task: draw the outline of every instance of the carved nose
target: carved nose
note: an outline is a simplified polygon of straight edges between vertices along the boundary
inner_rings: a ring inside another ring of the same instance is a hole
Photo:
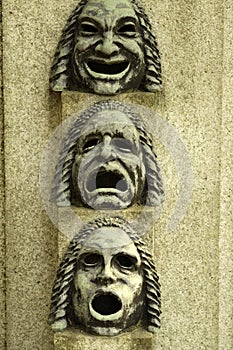
[[[119,48],[113,41],[113,39],[111,35],[108,35],[104,38],[103,38],[102,42],[97,45],[95,49],[98,54],[98,55],[109,56],[115,55],[119,53]]]
[[[111,266],[107,265],[108,266],[105,266],[97,278],[97,280],[100,284],[104,285],[108,285],[114,283],[116,280],[116,278],[112,270]]]
[[[105,135],[103,141],[100,151],[100,155],[104,160],[108,159],[112,157],[112,152],[113,150],[111,144],[111,137],[109,135]]]

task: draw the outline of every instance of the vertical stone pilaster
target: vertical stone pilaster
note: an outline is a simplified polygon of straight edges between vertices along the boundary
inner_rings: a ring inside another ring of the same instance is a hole
[[[61,12],[55,12],[52,1],[34,4],[30,1],[3,1],[3,51],[4,67],[3,71],[4,91],[4,115],[5,127],[4,131],[5,157],[6,229],[6,286],[7,332],[6,341],[8,350],[28,349],[43,350],[53,350],[53,335],[47,323],[47,319],[49,311],[50,292],[56,266],[57,255],[56,236],[56,230],[51,223],[44,210],[40,195],[39,176],[41,155],[46,142],[53,130],[59,122],[59,100],[57,94],[50,94],[48,81],[51,61],[56,44],[54,33]]]
[[[223,86],[222,97],[222,114],[221,163],[221,181],[220,228],[220,239],[219,243],[220,253],[219,284],[219,350],[231,350],[233,346],[233,237],[232,233],[233,227],[233,205],[232,186],[233,182],[232,169],[233,147],[232,137],[233,121],[232,115],[233,103],[232,93],[233,79],[232,65],[233,55],[232,51],[233,41],[232,23],[233,17],[233,6],[231,1],[224,1],[224,29],[223,33],[224,37],[223,65],[223,71],[222,82]]]
[[[3,94],[2,65],[3,65],[2,58],[2,5],[2,1],[0,4],[0,57],[0,312],[1,316],[0,321],[0,350],[5,350],[5,337],[6,327],[5,302],[6,304],[5,295],[5,191],[4,184],[5,180],[4,167],[4,111],[3,104],[4,106],[3,98]]]

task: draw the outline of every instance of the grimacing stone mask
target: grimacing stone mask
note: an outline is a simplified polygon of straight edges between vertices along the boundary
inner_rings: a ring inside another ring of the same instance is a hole
[[[154,332],[156,328],[160,327],[160,287],[154,264],[151,255],[145,249],[143,242],[124,220],[116,218],[97,219],[84,227],[79,234],[74,237],[60,265],[53,288],[49,321],[55,331],[60,331],[70,326],[79,326],[89,332],[101,335],[116,335],[128,328],[137,325],[141,320],[141,325],[146,327],[150,332]]]
[[[71,90],[78,90],[103,94],[110,95],[125,91],[138,89],[152,92],[160,89],[161,85],[161,74],[160,57],[155,38],[151,31],[151,26],[146,15],[140,6],[133,0],[82,0],[71,15],[67,22],[57,49],[55,56],[50,79],[52,89],[56,91]]]
[[[88,109],[74,122],[63,145],[57,165],[51,199],[56,202],[58,206],[83,206],[95,209],[123,209],[135,204],[146,204],[150,206],[160,205],[164,199],[163,185],[151,141],[141,125],[137,116],[127,105],[112,101],[101,101]]]

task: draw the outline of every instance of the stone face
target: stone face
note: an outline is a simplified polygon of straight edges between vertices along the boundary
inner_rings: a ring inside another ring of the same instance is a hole
[[[86,334],[75,329],[73,330],[65,331],[61,333],[56,333],[54,338],[55,350],[91,350],[108,350],[111,348],[115,350],[150,350],[154,349],[154,347],[156,336],[141,329],[126,333],[119,336],[109,337],[98,337]]]
[[[70,17],[65,27],[55,55],[54,63],[52,68],[51,83],[52,89],[56,91],[63,91],[64,89],[85,91],[108,95],[113,95],[120,92],[139,89],[150,91],[154,91],[160,88],[161,82],[161,74],[160,59],[156,41],[151,31],[151,27],[147,17],[142,8],[137,5],[135,1],[125,0],[110,1],[108,0],[100,0],[97,2],[90,0],[83,0],[76,8]]]
[[[135,204],[142,204],[150,206],[158,206],[164,201],[163,183],[150,136],[140,120],[140,116],[128,105],[113,101],[107,100],[92,105],[80,115],[73,116],[74,122],[64,138],[57,164],[51,198],[59,207],[72,205],[90,207],[94,209],[121,209],[129,207]]]
[[[160,286],[152,257],[145,247],[144,243],[126,221],[117,217],[102,218],[100,217],[84,226],[73,238],[59,266],[56,279],[54,283],[51,301],[51,309],[49,321],[54,331],[61,331],[71,326],[83,327],[86,331],[100,335],[116,335],[141,321],[150,332],[154,332],[156,328],[160,327]]]

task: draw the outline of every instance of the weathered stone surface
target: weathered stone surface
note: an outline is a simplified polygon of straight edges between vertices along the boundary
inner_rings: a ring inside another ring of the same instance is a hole
[[[220,209],[220,242],[219,246],[220,250],[219,288],[219,350],[231,350],[233,346],[233,237],[232,233],[233,223],[233,195],[232,191],[233,177],[232,167],[233,151],[233,140],[232,136],[233,124],[232,112],[233,104],[232,90],[233,82],[233,72],[232,67],[233,53],[232,49],[233,43],[233,32],[232,27],[233,9],[233,5],[231,1],[226,1],[224,12],[224,42],[223,65],[223,102],[222,125],[221,150],[221,186]]]
[[[6,324],[5,309],[5,227],[4,225],[5,221],[5,212],[4,203],[5,199],[4,176],[4,146],[3,142],[4,136],[4,124],[3,99],[2,90],[3,86],[2,75],[2,15],[0,15],[0,42],[1,40],[0,49],[0,109],[0,316],[1,314],[0,321],[0,350],[5,350],[5,328]],[[2,14],[2,2],[0,8]]]
[[[154,349],[154,344],[156,336],[150,333],[140,329],[121,335],[112,337],[99,336],[90,335],[80,331],[73,329],[75,330],[66,331],[59,333],[55,334],[54,342],[56,350],[107,350],[111,349],[118,350],[150,350]]]
[[[3,1],[4,65],[3,73],[4,85],[5,163],[6,217],[6,280],[7,334],[6,342],[8,350],[31,349],[39,350],[44,349],[48,350],[53,349],[53,335],[47,323],[51,287],[56,268],[57,247],[56,242],[56,230],[52,225],[45,212],[41,200],[39,186],[39,173],[41,153],[50,134],[59,121],[59,102],[56,95],[51,96],[49,92],[49,72],[56,39],[54,37],[64,7],[54,11],[54,4],[51,0],[47,2],[15,1]]]

